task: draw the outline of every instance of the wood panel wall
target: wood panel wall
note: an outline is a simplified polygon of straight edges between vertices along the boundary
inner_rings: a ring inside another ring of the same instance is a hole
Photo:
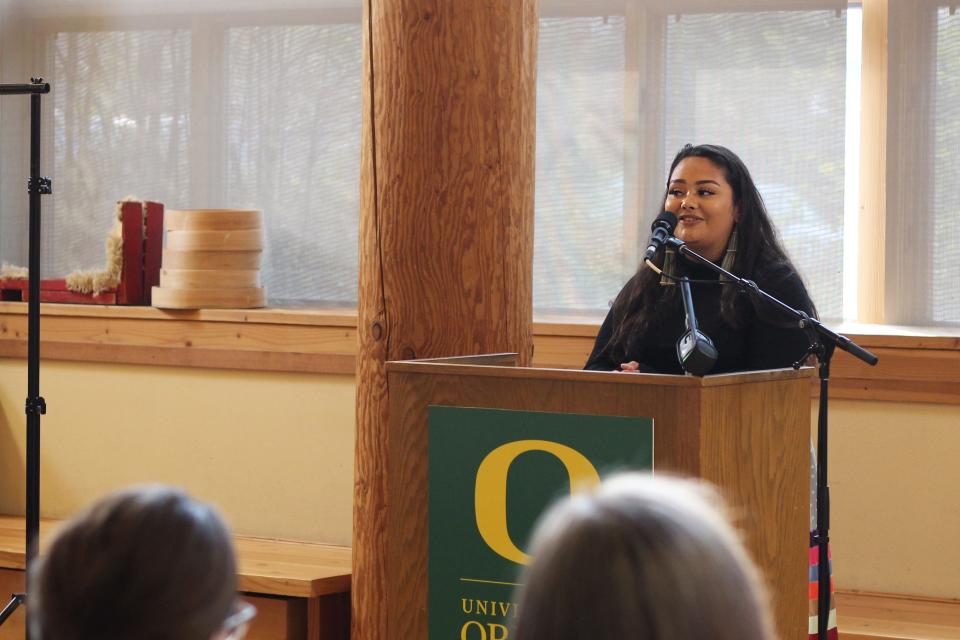
[[[517,351],[520,364],[529,364],[532,351],[532,258],[537,0],[367,0],[364,5],[363,112],[361,170],[360,274],[358,324],[356,458],[355,462],[353,636],[356,640],[387,640],[384,608],[386,427],[389,396],[384,364],[392,360]]]

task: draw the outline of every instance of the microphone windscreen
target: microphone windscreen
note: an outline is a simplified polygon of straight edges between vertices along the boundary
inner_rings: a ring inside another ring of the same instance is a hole
[[[654,221],[650,228],[653,230],[660,228],[666,228],[671,235],[678,224],[678,219],[676,215],[669,211],[663,211]]]

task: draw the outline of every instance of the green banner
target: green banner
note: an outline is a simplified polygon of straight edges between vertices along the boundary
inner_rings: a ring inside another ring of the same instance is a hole
[[[429,640],[505,640],[517,607],[512,595],[523,567],[529,560],[525,550],[536,519],[555,499],[569,494],[574,487],[593,484],[611,472],[653,468],[653,420],[642,418],[429,406]]]

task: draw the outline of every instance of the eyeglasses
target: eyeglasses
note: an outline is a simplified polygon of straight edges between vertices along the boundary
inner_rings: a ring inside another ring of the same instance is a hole
[[[240,640],[245,637],[249,629],[250,623],[257,613],[256,608],[252,605],[246,602],[238,601],[236,611],[226,618],[221,628],[223,635],[221,640]]]

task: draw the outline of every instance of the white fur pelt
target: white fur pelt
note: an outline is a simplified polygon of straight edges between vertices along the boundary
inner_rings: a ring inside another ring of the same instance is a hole
[[[123,262],[122,219],[122,207],[124,203],[133,202],[143,204],[142,200],[133,196],[129,196],[116,203],[114,219],[112,226],[106,240],[106,263],[103,270],[75,270],[66,277],[66,285],[68,289],[75,292],[96,295],[104,291],[116,288],[120,282]]]

